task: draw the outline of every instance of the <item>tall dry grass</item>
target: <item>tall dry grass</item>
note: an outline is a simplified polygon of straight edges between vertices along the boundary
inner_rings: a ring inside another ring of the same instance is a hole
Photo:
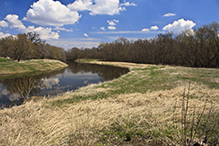
[[[138,93],[119,95],[115,97],[111,98],[93,101],[94,100],[88,100],[63,107],[53,107],[49,102],[57,99],[52,99],[45,103],[44,100],[37,102],[30,101],[23,105],[9,109],[4,109],[0,111],[0,141],[2,145],[70,145],[68,144],[77,145],[92,145],[97,142],[102,135],[101,131],[110,128],[111,125],[116,122],[122,125],[126,120],[135,121],[137,124],[146,123],[151,126],[146,132],[161,131],[171,124],[172,126],[172,118],[174,113],[176,119],[180,119],[181,113],[181,103],[179,102],[175,105],[176,98],[178,101],[182,101],[182,93],[184,92],[185,86],[177,87],[171,90],[160,91],[143,94]],[[189,102],[189,106],[193,107],[196,104],[196,112],[201,112],[202,108],[205,104],[205,101],[194,99]],[[191,94],[198,93],[197,85],[191,83],[191,88],[190,90]],[[212,89],[203,89],[201,90],[206,90],[206,93],[209,93],[209,98],[211,98],[211,93],[217,94],[219,92]],[[210,110],[211,104],[207,102],[206,111]],[[62,96],[73,96],[74,93],[67,94]],[[192,109],[188,109],[188,113],[192,115]],[[170,139],[178,139],[175,135]],[[218,104],[215,104],[216,106],[218,111]],[[177,107],[173,113],[174,107]]]
[[[88,99],[83,101],[63,104],[62,106],[54,106],[53,103],[61,99],[70,99],[79,95],[83,96],[96,95],[100,93],[110,94],[109,91],[114,90],[113,86],[100,86],[104,83],[81,88],[75,92],[68,92],[53,99],[46,100],[46,99],[35,102],[30,101],[21,106],[0,110],[0,145],[9,145],[13,146],[22,145],[40,145],[44,146],[51,145],[126,145],[134,145],[138,143],[142,145],[153,144],[163,145],[168,144],[181,145],[182,141],[183,129],[181,120],[182,116],[184,91],[190,86],[189,93],[191,96],[188,105],[186,122],[193,122],[194,108],[197,115],[203,112],[203,106],[207,114],[212,108],[213,103],[215,111],[219,112],[219,102],[218,100],[219,90],[210,88],[207,86],[199,83],[193,82],[189,85],[189,83],[184,81],[178,81],[178,86],[169,90],[148,91],[145,93],[135,93],[113,94],[107,98],[94,100]],[[130,64],[130,69],[137,68],[144,68],[149,65]],[[140,72],[132,70],[129,75],[136,75]],[[119,66],[129,67],[129,63],[123,63]],[[182,70],[178,70],[177,74],[185,74]],[[198,139],[194,136],[193,141],[199,141],[202,137]],[[165,69],[172,69],[175,67],[168,67]],[[206,102],[205,97],[211,102]],[[121,136],[121,133],[126,135]]]

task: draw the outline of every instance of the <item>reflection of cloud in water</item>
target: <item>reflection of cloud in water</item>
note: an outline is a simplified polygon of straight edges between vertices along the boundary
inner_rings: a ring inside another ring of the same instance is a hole
[[[9,94],[7,90],[8,89],[2,89],[4,90],[0,91],[3,95],[8,95]]]
[[[46,95],[44,96],[51,95],[57,95],[58,93],[62,93],[68,91],[67,89],[70,88],[72,88],[72,85],[66,85],[68,86],[61,87],[55,86],[57,87],[53,87],[53,89],[44,90],[40,90],[42,91],[37,95],[39,96],[43,96]]]
[[[8,93],[7,89],[6,88],[2,88],[1,90],[0,88],[0,98],[5,98],[6,95],[7,97],[11,102],[16,101],[20,99],[20,95],[18,94],[12,94]]]
[[[87,76],[88,77],[84,76],[86,77],[82,77],[78,79],[85,80],[85,79],[90,80],[95,79],[95,77],[91,77]],[[97,78],[99,78],[98,76]]]
[[[1,90],[0,88],[0,98],[3,98],[3,96],[7,96],[9,93],[8,94],[7,89],[2,88]],[[0,87],[1,87],[1,86],[0,85]]]
[[[59,78],[48,78],[50,79],[45,78],[47,79],[42,79],[44,83],[46,89],[52,89],[52,86],[58,84],[59,82]]]
[[[84,81],[84,84],[87,84],[88,82],[88,80]]]
[[[80,72],[76,74],[74,74],[71,72],[65,72],[64,77],[67,78],[81,78],[83,75],[83,77],[86,76],[92,76],[92,77],[96,75],[97,76],[99,75],[95,74],[94,74],[90,72],[85,73],[85,72],[82,73]],[[64,75],[60,74],[56,76],[61,78],[62,78],[62,76]]]
[[[10,101],[16,101],[20,99],[20,95],[16,93],[16,94],[11,95],[8,97]]]

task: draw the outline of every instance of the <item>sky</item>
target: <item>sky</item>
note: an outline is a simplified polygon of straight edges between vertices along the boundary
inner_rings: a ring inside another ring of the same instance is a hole
[[[0,0],[0,38],[6,37],[10,35],[15,35],[22,33],[35,32],[39,34],[41,39],[52,45],[63,48],[66,50],[76,47],[81,48],[88,48],[97,47],[102,42],[112,42],[120,37],[128,38],[128,40],[147,39],[153,38],[161,33],[172,32],[177,34],[186,29],[191,31],[195,28],[201,27],[214,21],[219,23],[219,0]]]

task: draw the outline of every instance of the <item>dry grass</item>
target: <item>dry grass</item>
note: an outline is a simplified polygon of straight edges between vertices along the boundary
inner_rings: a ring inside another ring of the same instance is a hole
[[[143,71],[148,65],[131,64],[127,63],[115,63],[116,65],[130,68],[131,72],[115,80],[109,82],[98,84],[93,84],[79,89],[75,92],[68,92],[56,98],[48,100],[44,99],[36,102],[32,101],[28,102],[23,105],[9,109],[4,109],[0,111],[0,145],[60,145],[137,145],[150,145],[160,142],[159,145],[163,145],[170,143],[178,144],[180,130],[173,131],[173,114],[175,118],[174,126],[180,128],[180,121],[182,100],[184,89],[189,87],[189,83],[183,80],[177,81],[177,85],[171,89],[153,90],[149,90],[145,92],[121,93],[118,92],[114,93],[126,78],[132,76],[137,77],[136,80],[143,79],[143,74],[147,74],[148,70]],[[194,105],[196,105],[196,112],[201,113],[205,103],[205,97],[208,97],[209,101],[213,100],[217,112],[219,108],[219,101],[214,99],[219,96],[219,89],[214,89],[204,84],[192,82],[190,86],[190,95],[194,97],[203,97],[201,98],[192,98],[189,103],[188,115],[192,114]],[[70,99],[79,96],[85,97],[96,96],[103,93],[109,97],[104,99],[98,98],[95,100],[89,99],[77,102],[63,104],[62,106],[54,106],[54,102],[65,99]],[[159,69],[174,74],[171,69],[176,69],[175,77],[187,74],[191,75],[185,69],[174,67],[167,67]],[[129,136],[125,135],[121,136],[121,133],[131,134],[133,141],[123,141]],[[211,107],[211,104],[207,102],[206,111],[207,113]],[[192,118],[192,116],[188,116],[188,120]]]

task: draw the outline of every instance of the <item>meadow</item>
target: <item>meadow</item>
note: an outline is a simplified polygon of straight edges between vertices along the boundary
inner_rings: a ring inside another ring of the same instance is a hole
[[[37,101],[29,101],[22,105],[8,109],[4,109],[0,111],[0,145],[92,145],[96,146],[109,145],[191,145],[197,142],[207,142],[209,145],[218,144],[219,122],[219,70],[208,68],[196,68],[162,65],[139,64],[122,62],[105,62],[94,60],[78,60],[78,62],[117,66],[129,68],[130,72],[114,80],[97,84],[92,84],[86,87],[83,87],[74,91],[69,91],[52,99],[45,99]]]

